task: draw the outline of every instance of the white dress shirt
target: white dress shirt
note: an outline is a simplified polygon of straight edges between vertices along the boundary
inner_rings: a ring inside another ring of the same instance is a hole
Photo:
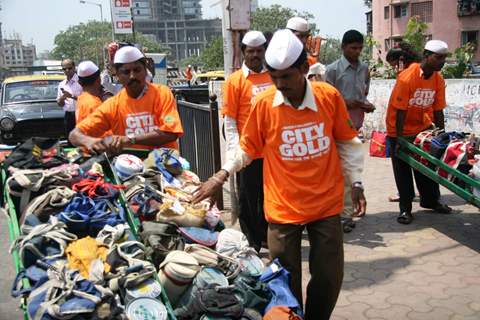
[[[67,92],[69,92],[72,96],[77,97],[83,92],[83,88],[81,86],[78,82],[78,76],[76,72],[70,80],[66,79],[61,82],[60,83],[57,90],[57,103],[62,95],[63,95],[62,88]],[[76,112],[76,100],[71,98],[67,98],[63,107],[63,110],[67,112]]]

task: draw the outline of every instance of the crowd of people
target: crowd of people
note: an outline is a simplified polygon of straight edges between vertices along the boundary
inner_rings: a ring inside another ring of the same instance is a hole
[[[374,112],[375,106],[367,100],[370,82],[368,65],[359,59],[364,43],[363,35],[355,30],[346,31],[342,40],[342,57],[325,68],[307,49],[310,27],[306,19],[295,17],[290,19],[284,29],[276,31],[270,39],[260,32],[252,30],[244,35],[241,45],[244,61],[242,67],[228,78],[224,86],[222,114],[224,118],[226,138],[226,161],[221,169],[205,182],[194,195],[193,203],[214,196],[231,175],[235,175],[239,192],[239,220],[241,229],[254,249],[268,248],[272,260],[277,258],[291,274],[291,290],[300,303],[305,302],[305,319],[328,319],[333,311],[343,280],[343,233],[352,231],[355,226],[354,218],[365,215],[367,206],[362,181],[364,158],[362,143],[358,136],[366,113]],[[67,77],[59,86],[57,103],[65,109],[65,130],[71,144],[96,152],[118,153],[126,147],[149,149],[157,147],[177,148],[176,140],[184,133],[173,95],[168,87],[150,83],[145,55],[135,46],[125,46],[115,51],[111,67],[119,81],[113,88],[93,62],[83,61],[76,70],[73,60],[64,60],[61,65]],[[420,132],[432,126],[444,128],[445,84],[440,72],[449,49],[442,40],[430,40],[422,54],[414,52],[407,44],[402,43],[388,52],[387,61],[396,71],[398,76],[389,101],[386,122],[388,141],[392,151],[391,159],[399,200],[398,223],[407,224],[413,222],[412,201],[415,195],[411,168],[397,157],[400,136],[411,141]],[[421,206],[442,213],[448,213],[452,210],[440,201],[439,186],[418,172],[413,171],[419,193]],[[310,245],[309,268],[311,276],[304,301],[302,287],[301,249],[302,235],[306,229]]]

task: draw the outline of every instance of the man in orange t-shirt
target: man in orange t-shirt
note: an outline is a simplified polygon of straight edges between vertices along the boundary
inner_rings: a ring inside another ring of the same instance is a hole
[[[244,56],[244,62],[241,69],[233,73],[226,81],[223,92],[223,105],[222,112],[224,116],[227,148],[227,158],[233,158],[238,147],[242,132],[253,105],[253,101],[258,94],[272,86],[273,84],[269,74],[264,66],[264,61],[266,46],[266,39],[260,31],[250,31],[243,36],[241,48]],[[237,185],[239,192],[239,220],[242,232],[246,235],[250,245],[258,251],[267,243],[267,223],[264,216],[263,205],[263,184],[262,179],[263,159],[259,158],[254,160],[244,169],[237,173]]]
[[[290,286],[299,303],[303,305],[302,292],[301,244],[303,230],[307,228],[310,245],[309,266],[311,278],[307,288],[305,320],[326,320],[330,318],[340,291],[343,275],[343,234],[339,215],[343,209],[343,172],[352,182],[352,200],[357,216],[365,215],[366,206],[361,179],[363,164],[363,147],[350,120],[341,94],[331,85],[321,82],[311,83],[305,77],[308,70],[307,55],[300,40],[289,30],[280,30],[275,33],[265,53],[267,67],[275,86],[259,94],[243,130],[241,141],[234,158],[227,161],[221,170],[204,183],[195,195],[193,202],[197,202],[218,192],[229,175],[240,170],[256,158],[263,155],[264,159],[263,177],[266,218],[268,222],[268,243],[271,259],[278,258],[281,264],[290,272],[291,278]]]
[[[126,147],[149,149],[156,147],[162,147],[177,148],[176,139],[183,134],[183,130],[173,95],[167,87],[145,82],[146,64],[144,55],[137,48],[130,46],[124,46],[115,53],[114,63],[118,78],[124,87],[117,95],[107,100],[77,126],[69,136],[74,145],[84,147],[90,151],[101,152],[118,153]],[[113,135],[101,138],[105,133],[110,130]]]
[[[412,202],[415,195],[412,176],[412,170],[409,165],[398,158],[397,153],[400,146],[397,142],[399,136],[412,142],[417,134],[429,128],[434,124],[437,128],[444,129],[444,117],[443,110],[446,106],[445,91],[445,81],[439,72],[442,68],[448,53],[448,45],[442,41],[432,40],[426,43],[422,63],[413,63],[405,70],[399,74],[390,98],[386,116],[387,138],[393,153],[391,157],[395,180],[399,194],[399,201],[400,213],[397,219],[398,223],[407,224],[413,222],[412,207]],[[451,208],[439,202],[440,194],[439,185],[414,169],[413,171],[417,187],[420,194],[420,206],[441,213],[451,213]]]
[[[113,94],[105,90],[101,84],[100,71],[98,67],[91,61],[86,60],[80,63],[77,68],[78,80],[79,84],[82,86],[83,90],[82,94],[77,98],[76,119],[76,123],[80,123],[84,119],[96,110],[97,107],[101,105],[103,101],[113,96]]]
[[[291,17],[287,22],[286,28],[292,31],[299,39],[302,43],[304,47],[307,52],[307,59],[309,66],[311,66],[318,62],[318,56],[314,56],[308,51],[309,49],[307,45],[308,40],[311,36],[310,27],[308,21],[301,17]]]

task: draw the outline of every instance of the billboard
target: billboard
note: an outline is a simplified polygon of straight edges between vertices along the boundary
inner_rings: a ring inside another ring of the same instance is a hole
[[[131,10],[131,0],[111,0],[111,9],[113,28],[115,34],[129,34],[133,33],[133,22]]]

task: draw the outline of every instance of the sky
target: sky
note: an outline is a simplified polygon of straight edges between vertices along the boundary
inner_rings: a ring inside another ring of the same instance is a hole
[[[37,47],[37,54],[45,50],[53,49],[55,35],[73,25],[90,20],[100,20],[100,8],[94,5],[82,4],[77,0],[0,0],[1,9],[0,16],[4,37],[10,37],[15,33],[19,34],[22,40],[27,43],[34,43]],[[340,38],[347,29],[356,29],[365,33],[366,24],[365,13],[367,9],[363,4],[363,0],[259,0],[259,6],[269,6],[273,4],[277,4],[297,10],[311,12],[315,17],[315,22],[320,31],[320,35]],[[220,0],[202,0],[204,18],[220,17],[221,13],[220,6],[214,4]],[[102,4],[104,19],[110,20],[109,0],[91,0]]]

